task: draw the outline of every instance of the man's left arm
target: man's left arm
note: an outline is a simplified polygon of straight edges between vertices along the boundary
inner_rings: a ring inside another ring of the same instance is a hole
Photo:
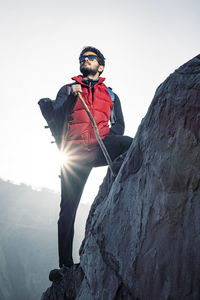
[[[114,93],[115,97],[114,106],[113,105],[115,121],[113,124],[111,122],[110,134],[113,135],[122,135],[124,134],[125,126],[122,110],[120,101],[119,97],[115,94]]]

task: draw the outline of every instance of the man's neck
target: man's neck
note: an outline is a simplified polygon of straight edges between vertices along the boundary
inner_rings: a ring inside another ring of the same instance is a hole
[[[86,77],[84,78],[87,78],[91,80],[95,80],[99,78],[99,73],[98,73],[94,75],[89,75]]]

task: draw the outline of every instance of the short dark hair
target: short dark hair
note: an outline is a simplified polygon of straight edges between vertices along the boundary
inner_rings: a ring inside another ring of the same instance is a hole
[[[89,51],[93,52],[97,55],[97,59],[100,65],[106,66],[105,65],[105,58],[103,54],[96,48],[91,46],[86,46],[86,48],[85,46],[80,54],[80,57],[83,56],[84,53]]]

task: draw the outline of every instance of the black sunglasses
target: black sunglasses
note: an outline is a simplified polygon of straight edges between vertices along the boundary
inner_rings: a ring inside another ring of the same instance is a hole
[[[81,63],[82,62],[87,58],[92,61],[95,59],[97,59],[97,56],[95,55],[84,55],[80,57],[79,58],[79,62]]]

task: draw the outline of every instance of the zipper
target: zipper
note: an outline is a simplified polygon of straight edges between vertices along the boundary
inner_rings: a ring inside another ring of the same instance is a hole
[[[90,106],[90,110],[93,117],[94,117],[93,114],[93,94],[92,87],[92,83],[90,80],[89,85],[89,87],[92,98],[91,105]],[[92,137],[92,130],[94,130],[92,125],[90,121],[90,128],[91,128],[90,132],[88,136],[88,144],[90,144]]]

